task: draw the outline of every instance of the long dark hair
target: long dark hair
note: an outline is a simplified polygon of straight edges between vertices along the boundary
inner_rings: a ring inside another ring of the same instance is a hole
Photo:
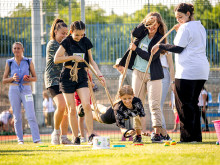
[[[73,31],[76,30],[85,30],[85,24],[81,21],[75,21],[71,23],[70,27],[70,31],[68,35],[69,37]]]
[[[55,40],[55,30],[58,30],[62,28],[63,27],[67,27],[66,23],[61,19],[57,18],[58,19],[55,19],[51,27],[50,32],[50,40]]]
[[[188,3],[181,3],[175,7],[174,12],[177,12],[175,11],[180,12],[186,14],[188,11],[190,14],[189,18],[191,21],[194,15],[194,6],[192,4]]]

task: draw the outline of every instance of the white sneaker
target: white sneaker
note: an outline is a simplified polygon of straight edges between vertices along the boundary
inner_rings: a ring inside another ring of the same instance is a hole
[[[23,145],[25,143],[23,141],[19,141],[18,143],[19,145]]]
[[[53,133],[51,135],[51,144],[55,145],[59,145],[60,143],[60,134],[59,133],[55,133],[53,130]]]
[[[61,143],[64,144],[74,144],[67,138],[61,138]]]
[[[81,143],[83,143],[87,142],[86,137],[81,137],[80,139]]]

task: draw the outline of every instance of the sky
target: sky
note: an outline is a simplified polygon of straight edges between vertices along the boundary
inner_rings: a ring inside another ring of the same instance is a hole
[[[110,15],[113,9],[116,14],[121,15],[126,11],[126,13],[130,14],[136,12],[134,11],[142,9],[144,5],[149,3],[152,4],[156,4],[161,3],[161,4],[170,6],[170,4],[175,5],[176,5],[182,2],[192,2],[192,0],[85,0],[86,5],[89,5],[94,6],[94,4],[99,4],[99,5],[101,8],[106,10],[106,15]],[[220,0],[208,0],[210,1],[212,5],[214,5],[219,2],[220,2]]]
[[[116,14],[121,15],[125,12],[129,14],[133,13],[137,10],[141,9],[144,6],[142,5],[148,4],[149,1],[151,5],[152,4],[155,4],[160,3],[169,5],[170,4],[177,4],[181,2],[185,2],[187,1],[185,0],[85,0],[85,5],[94,6],[97,4],[103,9],[106,11],[106,15],[110,15],[112,11],[113,10]],[[8,14],[9,12],[14,10],[18,3],[22,3],[24,6],[29,7],[30,3],[33,0],[0,0],[0,16],[3,17],[8,16]],[[210,0],[213,5],[214,5],[218,2],[220,2],[220,0]],[[186,2],[189,2],[193,0],[189,0]],[[79,0],[78,0],[76,1],[81,1]]]
[[[0,0],[0,17],[4,17],[8,16],[8,14],[9,12],[14,10],[14,8],[19,4],[17,3],[22,3],[23,5],[24,6],[29,7],[29,2],[30,4],[31,0]]]

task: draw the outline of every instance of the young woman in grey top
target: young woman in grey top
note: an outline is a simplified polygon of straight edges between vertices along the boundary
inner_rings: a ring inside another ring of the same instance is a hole
[[[51,29],[50,36],[51,34],[50,40],[47,45],[46,54],[46,65],[44,78],[45,80],[45,87],[47,88],[51,95],[55,103],[57,108],[54,114],[54,130],[51,136],[51,143],[54,144],[60,144],[60,131],[59,129],[61,124],[61,143],[64,144],[71,144],[71,141],[67,138],[68,126],[68,117],[66,113],[65,115],[65,110],[66,106],[64,98],[59,88],[59,83],[60,73],[62,69],[62,64],[54,64],[54,57],[56,52],[59,47],[59,43],[67,36],[68,31],[67,26],[62,19],[55,19],[51,27]]]

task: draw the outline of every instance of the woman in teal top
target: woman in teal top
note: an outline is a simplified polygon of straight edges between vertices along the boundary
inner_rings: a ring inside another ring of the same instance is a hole
[[[160,54],[164,54],[165,51],[158,50],[153,57],[147,77],[143,77],[146,70],[147,65],[151,55],[151,48],[162,38],[166,31],[166,26],[160,14],[155,12],[150,12],[145,18],[132,32],[132,35],[136,38],[135,42],[130,44],[130,50],[132,50],[132,54],[131,59],[129,65],[129,69],[133,69],[132,80],[132,87],[134,90],[135,96],[140,98],[144,106],[146,95],[148,94],[149,107],[151,112],[152,123],[155,133],[151,140],[154,142],[161,142],[162,138],[167,136],[166,130],[162,128],[162,114],[160,108],[161,97],[162,89],[162,80],[164,77],[163,71],[160,60]],[[124,54],[124,56],[119,64],[124,66],[129,50]],[[146,119],[142,121],[143,131],[145,133],[146,125]],[[141,84],[144,79],[144,86],[143,84],[139,97],[138,95],[141,85]],[[162,41],[166,43],[166,40]]]

